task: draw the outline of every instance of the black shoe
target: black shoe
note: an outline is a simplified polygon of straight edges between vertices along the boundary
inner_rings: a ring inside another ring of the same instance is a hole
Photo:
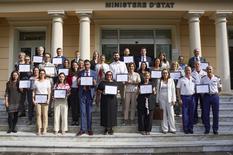
[[[189,131],[184,131],[185,134],[189,134]]]
[[[113,129],[110,129],[108,132],[109,135],[113,135],[114,133]]]
[[[214,135],[218,135],[218,131],[213,131]]]
[[[167,132],[166,131],[162,131],[163,134],[167,134]]]
[[[191,134],[193,134],[193,130],[191,130],[187,131]]]
[[[80,130],[76,135],[76,136],[80,136],[84,134],[85,134],[85,132]]]
[[[17,133],[17,130],[13,129],[12,131],[13,133]]]
[[[107,128],[105,129],[103,134],[106,135],[107,135],[108,132]]]
[[[88,130],[88,135],[91,136],[94,134],[92,130],[90,130],[89,132]]]
[[[11,133],[12,132],[9,128],[7,131],[7,133]]]
[[[209,131],[205,131],[204,134],[209,134]]]
[[[76,125],[76,121],[72,121],[71,125],[74,126]]]
[[[25,117],[27,115],[24,113],[20,113],[18,117]]]

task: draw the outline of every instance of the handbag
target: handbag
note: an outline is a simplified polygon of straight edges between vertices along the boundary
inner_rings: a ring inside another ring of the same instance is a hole
[[[155,106],[154,110],[153,119],[156,120],[163,120],[163,108],[162,110],[159,106]]]

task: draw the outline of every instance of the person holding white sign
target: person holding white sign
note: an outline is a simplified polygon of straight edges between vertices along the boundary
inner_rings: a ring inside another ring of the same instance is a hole
[[[135,63],[129,63],[128,66],[128,81],[126,83],[125,95],[128,96],[125,99],[124,117],[123,125],[126,125],[128,123],[130,124],[134,122],[135,116],[136,107],[137,101],[136,101],[138,89],[138,85],[141,81],[140,75],[136,72],[134,72],[136,67]],[[129,121],[128,117],[130,111],[130,119]]]
[[[61,132],[63,136],[67,130],[68,132],[68,108],[67,97],[70,91],[70,87],[68,83],[66,83],[66,77],[64,73],[60,73],[58,76],[58,80],[56,84],[54,86],[54,123],[54,134],[57,135],[60,127],[61,127]],[[60,94],[58,93],[57,95],[56,91],[60,91],[59,90],[63,92]]]
[[[119,52],[115,52],[114,51],[113,56],[114,61],[109,65],[110,67],[110,71],[112,71],[113,75],[113,80],[116,80],[117,74],[128,74],[128,71],[125,63],[121,61],[120,60],[120,56]],[[121,104],[124,105],[125,97],[125,87],[123,83],[118,83],[119,88],[118,86],[118,88],[120,91],[121,100]]]
[[[45,134],[47,133],[48,121],[48,106],[50,102],[51,92],[51,86],[50,79],[49,81],[46,77],[46,72],[44,69],[40,69],[39,74],[39,79],[34,82],[33,91],[33,103],[34,103],[36,107],[37,127],[37,135]],[[36,94],[40,94],[47,95],[47,99],[46,103],[37,103],[35,98]],[[43,133],[42,131],[43,129]]]
[[[164,52],[160,52],[159,57],[160,61],[160,65],[161,69],[166,69],[164,68],[169,69],[170,67],[170,65],[168,59],[167,61],[166,53]]]
[[[36,55],[35,56],[37,57],[42,57],[42,61],[40,62],[32,62],[34,63],[34,67],[39,67],[39,64],[43,63],[44,55],[45,50],[43,46],[39,46],[38,48],[37,46]],[[39,59],[40,59],[41,58],[39,58]]]
[[[45,53],[44,60],[44,62],[43,63],[39,65],[39,69],[45,69],[47,67],[51,67],[52,72],[46,74],[46,76],[50,77],[51,78],[55,76],[56,74],[56,70],[55,65],[51,63],[51,54],[49,53]]]
[[[59,57],[61,59],[61,63],[59,64],[55,64],[55,66],[57,70],[61,68],[64,68],[64,64],[63,66],[64,61],[67,59],[64,55],[63,57],[63,52],[62,48],[57,48],[56,50],[57,56],[53,57],[58,60],[59,60]]]
[[[22,91],[22,89],[19,89],[18,84],[19,86],[19,74],[17,71],[13,71],[11,74],[9,81],[6,83],[6,87],[4,99],[5,106],[8,114],[8,128],[7,133],[11,133],[12,132],[17,133],[16,126],[18,119],[18,110],[20,102]]]
[[[96,79],[96,72],[90,69],[91,65],[89,60],[85,60],[84,63],[85,69],[80,72],[79,75],[78,84],[79,84],[80,102],[80,107],[81,121],[81,125],[80,130],[77,134],[77,136],[80,136],[86,133],[91,136],[93,135],[92,126],[92,108],[93,100],[95,95]],[[87,82],[87,83],[91,83],[93,85],[83,85],[81,84],[82,82],[81,78],[87,78],[92,80]]]
[[[162,133],[166,134],[169,131],[174,134],[176,133],[175,121],[174,114],[174,106],[176,102],[176,89],[174,81],[170,76],[168,69],[163,69],[162,72],[162,76],[158,83],[157,90],[157,95],[156,102],[160,104],[160,106],[163,110],[163,119],[161,123]]]
[[[203,122],[203,94],[195,93],[194,96],[194,101],[195,105],[194,110],[194,124],[198,123],[198,103],[200,103],[201,114],[202,124]],[[192,73],[191,74],[194,79],[195,79],[195,83],[196,85],[201,83],[201,78],[206,75],[208,74],[203,70],[202,71],[200,64],[202,63],[199,61],[195,61],[194,67],[195,67]]]
[[[210,89],[210,91],[209,93],[205,93],[203,99],[203,118],[205,129],[205,134],[209,134],[210,130],[210,107],[212,107],[213,121],[213,126],[212,124],[213,132],[216,136],[218,134],[219,122],[219,92],[220,92],[222,87],[221,80],[219,77],[214,75],[213,72],[213,67],[211,66],[206,67],[207,75],[201,78],[201,84],[208,84]]]
[[[113,128],[113,127],[117,125],[117,96],[116,98],[117,92],[117,83],[113,81],[113,76],[111,71],[107,71],[105,75],[105,80],[101,81],[98,86],[97,91],[97,93],[101,94],[100,115],[101,113],[101,126],[104,126],[105,128],[104,132],[105,136],[107,134],[111,135],[114,133]]]
[[[148,80],[150,80],[150,74],[149,72],[145,72],[144,75],[144,79],[139,86],[139,87],[144,85],[149,86],[151,85],[151,89],[149,92],[151,93],[146,93],[146,94],[141,90],[139,90],[140,94],[138,96],[137,101],[138,121],[138,131],[143,135],[149,135],[151,131],[152,127],[153,116],[153,112],[155,105],[156,100],[151,100],[152,94],[155,95],[156,93],[156,92],[153,86],[152,88],[152,83]],[[144,90],[147,92],[148,92],[148,90]]]

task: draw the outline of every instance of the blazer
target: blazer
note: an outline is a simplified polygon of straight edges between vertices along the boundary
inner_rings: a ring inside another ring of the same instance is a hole
[[[169,78],[168,81],[168,101],[169,103],[174,102],[176,102],[176,89],[175,84],[173,79]],[[161,87],[161,80],[159,80],[158,83],[158,85],[156,89],[157,94],[156,103],[159,103],[159,99]]]
[[[135,58],[135,62],[138,69],[139,66],[139,62],[141,62],[141,55],[136,57]],[[146,67],[149,68],[149,66],[153,65],[152,64],[152,58],[148,56],[146,56],[146,62],[150,63],[148,64],[150,65]]]
[[[190,58],[188,64],[193,70],[194,66],[196,60],[194,59],[197,57],[194,56]],[[206,62],[206,59],[202,57],[200,57],[200,62],[203,63],[201,62]]]
[[[92,86],[90,86],[90,90],[92,99],[94,98],[95,94],[95,87],[97,86],[94,85]],[[92,70],[90,70],[90,76],[94,78],[92,79],[95,80],[97,79],[96,74],[96,72]],[[79,89],[80,95],[81,97],[84,91],[84,86],[81,86],[80,84]],[[79,74],[78,78],[79,76],[79,78],[83,76],[87,76],[85,74],[86,70],[82,70]]]

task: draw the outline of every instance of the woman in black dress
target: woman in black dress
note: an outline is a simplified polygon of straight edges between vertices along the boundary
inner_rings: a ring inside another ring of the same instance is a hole
[[[97,90],[101,95],[101,104],[100,108],[101,114],[101,126],[103,126],[105,127],[104,134],[108,134],[107,133],[111,135],[114,133],[112,128],[117,125],[117,99],[116,94],[107,94],[107,92],[105,92],[105,86],[116,86],[117,88],[117,83],[112,80],[113,78],[111,70],[105,73],[105,80],[101,81],[98,86]]]
[[[8,124],[9,128],[7,132],[8,133],[14,132],[15,133],[17,132],[16,127],[17,122],[18,118],[18,113],[22,91],[23,90],[19,89],[19,74],[17,71],[13,71],[11,74],[9,81],[6,83],[5,98],[5,104],[8,114]]]
[[[152,82],[148,81],[150,80],[150,73],[148,72],[146,72],[142,75],[144,75],[144,82],[143,80],[139,86],[139,88],[140,90],[142,85],[151,85],[152,89],[151,92],[142,93],[141,90],[140,91],[140,92],[137,99],[138,105],[137,103],[138,119],[138,131],[143,135],[149,135],[151,131],[152,127],[153,115],[153,111],[155,106],[156,98],[155,94],[155,90],[153,86]]]

